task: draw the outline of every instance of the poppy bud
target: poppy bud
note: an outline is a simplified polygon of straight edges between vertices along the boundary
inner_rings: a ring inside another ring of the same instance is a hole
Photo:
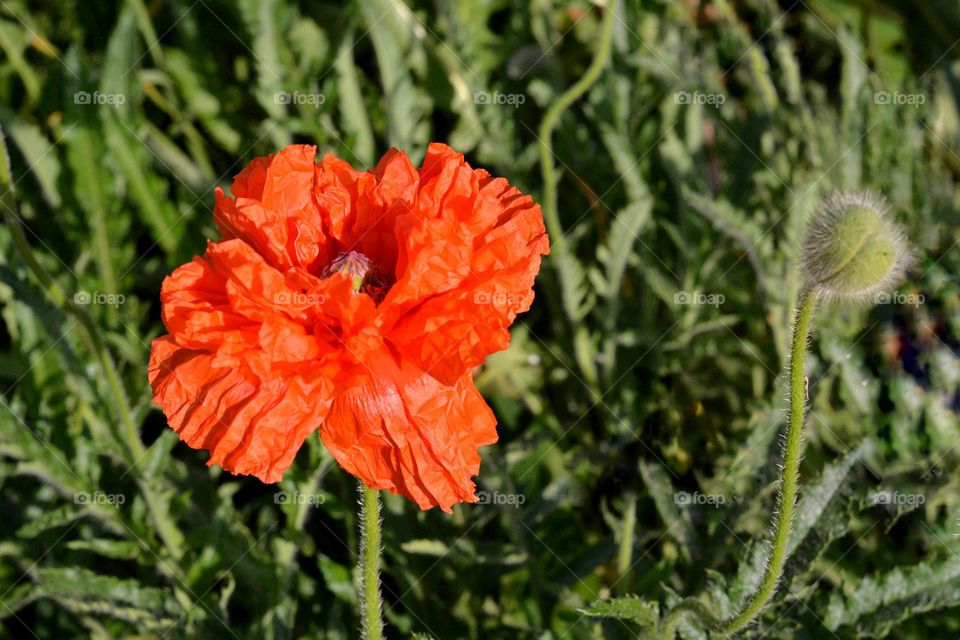
[[[807,286],[827,298],[864,301],[879,291],[897,286],[912,261],[903,229],[889,218],[890,205],[879,193],[863,191],[850,193],[837,192],[825,199],[809,224],[804,241],[801,262]]]

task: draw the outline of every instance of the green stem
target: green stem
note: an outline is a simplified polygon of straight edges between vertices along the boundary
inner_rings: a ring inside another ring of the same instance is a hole
[[[362,639],[367,640],[383,640],[383,628],[379,570],[381,549],[380,510],[379,492],[362,484],[362,494],[360,520],[361,524],[360,559],[361,590],[360,597],[360,607],[362,626]]]
[[[628,492],[625,496],[625,504],[620,544],[617,565],[618,584],[624,593],[628,587],[626,578],[633,565],[632,558],[635,533],[637,500],[635,492]]]
[[[562,267],[568,256],[568,250],[557,207],[557,184],[552,143],[552,134],[565,110],[586,92],[596,82],[609,56],[612,37],[612,27],[617,7],[617,0],[612,0],[606,8],[598,45],[595,55],[589,67],[582,77],[556,100],[548,109],[539,127],[540,149],[540,162],[544,185],[542,208],[545,221],[551,240],[551,258],[558,267],[562,294],[565,308],[572,303],[571,295],[576,289],[576,283],[569,281],[571,273]]]
[[[683,600],[664,619],[661,626],[663,638],[672,639],[681,616],[686,613],[695,613],[708,629],[726,634],[736,633],[750,624],[774,596],[786,562],[789,537],[792,526],[799,486],[799,469],[806,399],[806,391],[804,381],[804,365],[811,324],[817,301],[817,293],[805,290],[798,301],[791,347],[789,370],[789,413],[777,510],[773,520],[774,532],[771,551],[760,586],[740,612],[724,620],[719,619],[703,604],[695,600]]]

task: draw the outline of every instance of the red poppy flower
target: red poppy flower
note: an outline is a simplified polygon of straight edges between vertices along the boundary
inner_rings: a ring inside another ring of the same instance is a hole
[[[251,474],[270,484],[279,480],[306,438],[315,430],[341,466],[373,488],[404,494],[424,509],[437,505],[447,512],[455,502],[475,502],[473,477],[479,470],[478,447],[496,442],[495,419],[473,384],[472,370],[490,354],[508,346],[510,324],[533,300],[532,284],[548,247],[540,207],[504,180],[467,165],[461,155],[444,145],[432,143],[419,172],[402,151],[390,150],[373,171],[361,172],[329,154],[317,165],[314,146],[291,146],[270,157],[254,159],[234,180],[229,198],[218,188],[214,216],[223,241],[208,243],[206,254],[178,268],[164,281],[161,294],[163,320],[169,334],[153,341],[149,373],[155,402],[163,408],[170,425],[189,446],[210,450],[210,462],[237,474]]]

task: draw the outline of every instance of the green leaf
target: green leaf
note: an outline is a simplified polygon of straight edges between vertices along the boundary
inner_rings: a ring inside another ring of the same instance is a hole
[[[846,533],[849,526],[847,517],[838,517],[838,512],[843,513],[850,491],[848,484],[850,472],[860,460],[868,454],[872,445],[869,440],[864,440],[840,460],[825,467],[818,481],[802,488],[793,526],[787,545],[787,562],[784,573],[783,583],[790,585],[791,578],[807,571],[813,562],[831,542]],[[741,564],[736,577],[726,590],[730,603],[740,603],[756,590],[762,579],[770,549],[769,541],[765,539],[753,545]],[[794,592],[803,585],[791,585]]]
[[[442,557],[449,551],[450,547],[445,543],[439,540],[431,539],[417,539],[407,541],[401,544],[401,548],[404,552],[419,555],[426,555],[438,557]]]
[[[350,138],[349,143],[358,159],[368,165],[372,165],[375,159],[374,138],[368,113],[358,81],[358,71],[354,63],[353,50],[356,44],[352,29],[344,38],[338,51],[335,65],[339,83],[338,88],[339,107],[345,128]]]
[[[641,459],[638,464],[640,474],[655,505],[657,512],[670,536],[680,544],[682,552],[688,561],[695,557],[699,556],[699,546],[696,534],[686,512],[679,510],[675,502],[676,491],[667,471],[658,461],[647,461]]]
[[[860,460],[869,455],[873,445],[869,439],[865,439],[840,460],[827,466],[816,483],[803,487],[801,497],[796,510],[794,525],[789,538],[787,548],[788,557],[792,556],[798,549],[807,542],[807,537],[811,535],[819,536],[825,533],[820,521],[824,514],[833,503],[846,497],[849,493],[847,481],[851,471]]]
[[[0,48],[6,55],[6,59],[19,76],[27,92],[30,102],[35,103],[41,94],[41,84],[39,78],[34,70],[27,62],[23,54],[27,46],[27,33],[21,24],[5,20],[0,20]]]
[[[21,538],[33,538],[50,529],[66,525],[83,516],[84,512],[72,505],[66,505],[59,508],[48,511],[39,516],[34,518],[17,530],[16,535]]]
[[[5,130],[22,154],[26,164],[25,168],[32,178],[36,180],[40,187],[45,199],[50,206],[55,208],[60,206],[61,198],[57,185],[61,168],[57,153],[55,151],[56,143],[47,139],[36,125],[27,123],[15,117],[9,118],[4,117],[7,121]],[[23,176],[15,176],[14,181],[19,182]]]
[[[429,107],[429,99],[420,91],[409,70],[414,58],[422,54],[397,3],[387,0],[360,0],[361,9],[376,53],[387,114],[387,137],[389,144],[406,151],[415,163],[423,158],[429,137],[429,123],[426,117]]]
[[[824,622],[826,628],[836,631],[846,626],[852,626],[859,634],[876,637],[884,637],[899,622],[922,613],[960,605],[960,555],[954,554],[941,562],[926,562],[910,568],[898,568],[882,576],[864,578],[843,593],[834,592],[831,596]]]
[[[161,589],[140,586],[136,580],[125,580],[97,573],[78,567],[65,568],[36,568],[36,596],[53,599],[74,612],[108,616],[150,629],[161,629],[176,624],[182,611],[172,598],[169,592]]]
[[[586,609],[580,609],[581,613],[587,616],[613,618],[630,621],[646,628],[655,628],[659,620],[659,607],[657,603],[644,600],[636,596],[629,596],[625,597],[615,598],[596,602]]]
[[[606,297],[611,299],[611,304],[616,304],[622,295],[621,285],[628,260],[632,254],[634,246],[639,240],[639,234],[649,221],[652,208],[652,201],[648,199],[632,203],[620,211],[615,218],[610,233],[609,241],[598,252],[598,257],[605,268],[605,287],[601,290]],[[617,316],[612,311],[608,317],[612,322]]]
[[[104,557],[115,559],[134,559],[138,558],[143,548],[137,543],[129,541],[105,539],[93,539],[91,540],[71,540],[66,543],[67,548],[79,551],[88,551]]]
[[[323,554],[317,556],[318,565],[323,576],[326,587],[339,599],[352,605],[357,602],[357,590],[354,581],[354,577],[350,569],[340,564]]]
[[[281,63],[281,51],[283,36],[279,31],[286,22],[284,11],[289,10],[276,0],[264,0],[262,1],[243,1],[239,5],[248,28],[253,33],[252,52],[257,71],[257,98],[260,104],[271,117],[279,119],[284,117],[286,109],[277,99],[278,94],[291,89],[284,86],[283,70],[287,67]]]
[[[182,234],[177,225],[179,217],[170,204],[166,193],[168,186],[157,174],[144,170],[150,163],[147,157],[147,149],[126,124],[114,115],[105,113],[103,120],[107,141],[118,168],[127,180],[131,196],[138,206],[139,211],[148,227],[155,242],[168,253],[174,253]]]
[[[116,261],[119,256],[115,248],[118,244],[118,238],[111,235],[111,226],[108,222],[107,201],[110,196],[111,180],[101,163],[91,162],[91,158],[102,157],[106,152],[100,131],[79,122],[67,138],[67,160],[74,178],[73,182],[74,194],[77,201],[86,214],[91,233],[91,245],[95,248],[92,252],[97,264],[101,281],[106,292],[111,293],[119,293]]]

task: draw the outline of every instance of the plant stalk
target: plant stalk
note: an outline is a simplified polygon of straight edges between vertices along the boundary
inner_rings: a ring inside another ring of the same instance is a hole
[[[806,391],[804,381],[804,364],[812,320],[816,308],[817,296],[815,291],[803,290],[797,303],[789,366],[789,412],[777,509],[773,519],[774,530],[771,553],[766,565],[761,583],[756,592],[738,613],[727,619],[720,620],[702,603],[696,600],[688,599],[681,602],[661,622],[661,637],[668,639],[674,638],[676,627],[682,615],[692,613],[696,614],[708,629],[725,634],[732,634],[748,626],[760,613],[773,597],[782,575],[787,556],[789,537],[792,527],[799,486],[799,468],[802,444],[802,434],[806,405]]]
[[[360,551],[360,567],[361,586],[360,593],[361,637],[365,640],[383,640],[383,627],[380,582],[381,528],[379,492],[361,483],[362,493],[360,519],[361,530]]]

